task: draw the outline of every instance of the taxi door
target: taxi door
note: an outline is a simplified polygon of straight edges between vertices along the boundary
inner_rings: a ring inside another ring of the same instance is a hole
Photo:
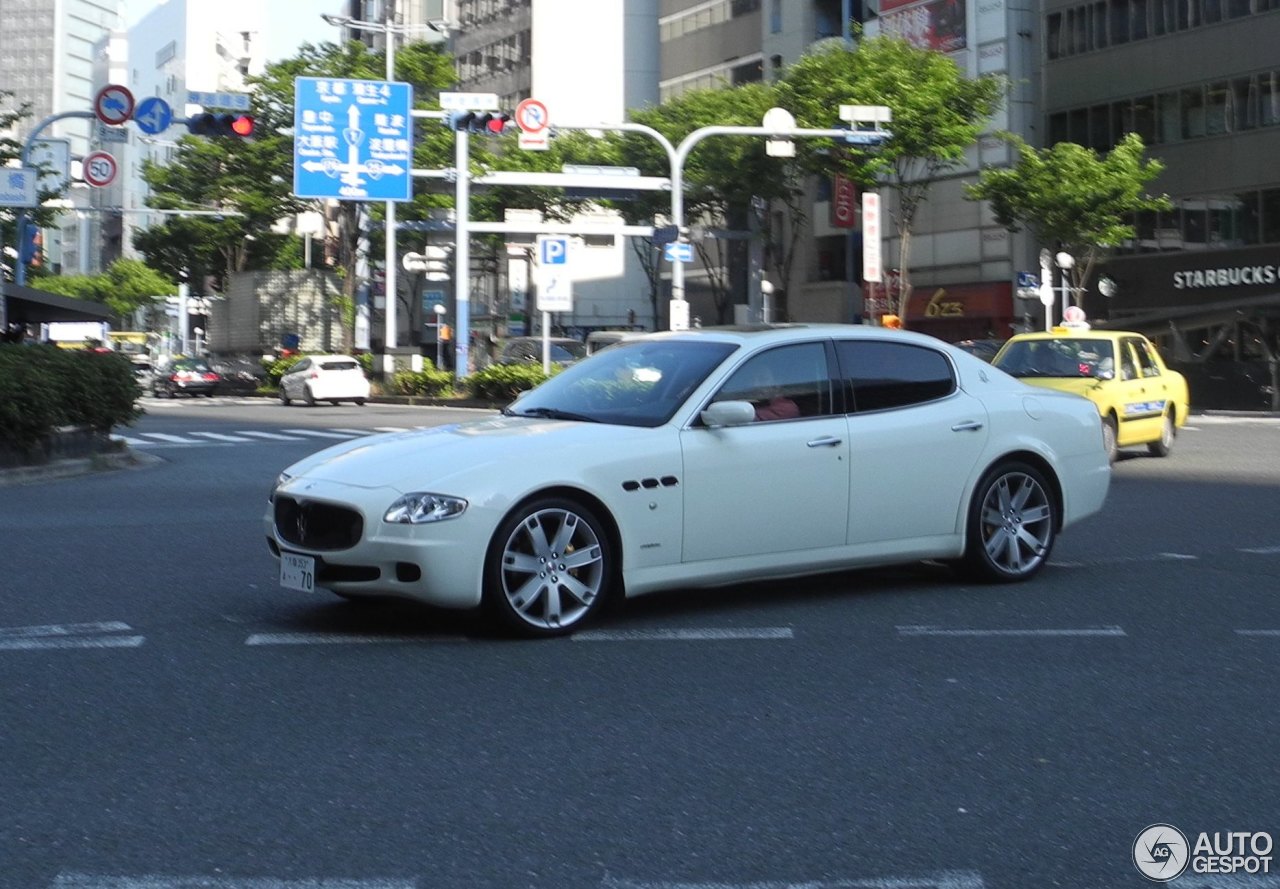
[[[1148,442],[1159,438],[1162,427],[1162,420],[1167,404],[1173,393],[1169,389],[1169,378],[1163,374],[1139,337],[1123,337],[1117,345],[1121,352],[1120,361],[1123,384],[1122,398],[1120,402],[1120,425],[1116,441],[1122,446]]]

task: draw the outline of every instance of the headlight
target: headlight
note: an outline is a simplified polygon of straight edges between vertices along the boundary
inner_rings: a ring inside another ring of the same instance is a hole
[[[467,500],[449,496],[423,492],[414,492],[402,496],[390,506],[384,516],[384,521],[390,523],[421,524],[445,520],[461,515],[467,507]]]

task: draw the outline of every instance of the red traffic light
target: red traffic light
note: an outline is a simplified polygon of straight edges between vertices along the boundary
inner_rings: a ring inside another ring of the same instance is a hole
[[[246,138],[252,136],[255,126],[255,120],[251,115],[231,113],[206,113],[191,115],[187,122],[188,131],[193,135],[209,137],[229,137]]]
[[[488,119],[485,122],[485,127],[490,134],[499,135],[503,133],[506,125],[510,120],[510,115],[501,113],[487,115]]]

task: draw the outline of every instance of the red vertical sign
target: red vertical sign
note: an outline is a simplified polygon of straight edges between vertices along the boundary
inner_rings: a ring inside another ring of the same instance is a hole
[[[850,179],[838,173],[834,181],[831,205],[831,226],[839,228],[856,228],[858,220],[858,203],[855,183]]]

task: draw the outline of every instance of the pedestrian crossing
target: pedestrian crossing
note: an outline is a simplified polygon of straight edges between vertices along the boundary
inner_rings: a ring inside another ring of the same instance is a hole
[[[429,428],[425,426],[380,426],[367,428],[292,428],[275,431],[253,430],[236,430],[228,432],[190,431],[177,434],[129,430],[129,434],[113,434],[110,438],[132,448],[147,449],[209,445],[278,442],[324,441],[331,442],[363,437],[379,433],[400,432]]]

